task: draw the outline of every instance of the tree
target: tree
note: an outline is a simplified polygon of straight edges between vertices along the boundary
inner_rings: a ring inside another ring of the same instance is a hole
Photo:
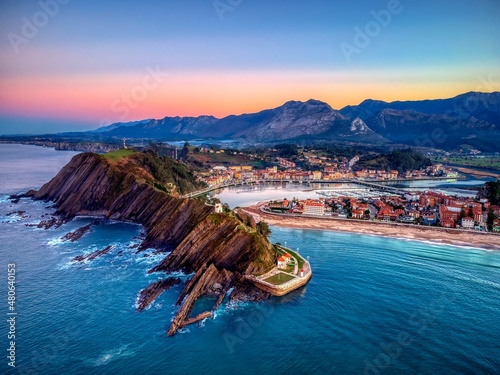
[[[180,159],[185,160],[189,159],[188,158],[189,152],[189,143],[187,142],[186,141],[183,147],[179,153],[178,155]]]
[[[278,155],[282,157],[290,157],[298,155],[298,148],[296,144],[279,144],[275,146],[275,149],[278,150]]]
[[[490,232],[491,231],[493,227],[493,223],[495,219],[495,216],[494,212],[492,208],[489,208],[487,216],[487,228]]]
[[[271,233],[271,230],[268,225],[265,221],[259,221],[261,222],[257,223],[257,232],[267,238],[268,238]]]

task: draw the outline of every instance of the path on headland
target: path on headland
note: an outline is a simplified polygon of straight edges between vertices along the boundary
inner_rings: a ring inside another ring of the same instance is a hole
[[[295,264],[294,271],[294,275],[298,275],[298,260],[294,257],[292,256],[293,259]]]

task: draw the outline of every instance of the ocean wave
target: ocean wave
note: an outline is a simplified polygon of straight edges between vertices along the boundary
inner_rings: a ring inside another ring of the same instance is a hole
[[[56,238],[51,239],[46,243],[51,247],[56,247],[66,243],[68,243],[68,242],[64,240],[59,236]]]
[[[139,264],[146,264],[148,265],[152,264],[156,264],[163,260],[167,255],[166,253],[146,254],[142,255],[141,256],[139,252],[135,258],[135,262]]]
[[[437,240],[430,240],[416,239],[401,237],[393,237],[393,239],[401,241],[410,242],[415,242],[422,243],[434,248],[453,247],[462,250],[472,250],[484,252],[497,252],[497,250],[487,249],[479,247],[473,245],[463,244],[458,244],[452,243],[454,244],[447,243]]]
[[[251,305],[251,303],[250,302],[240,301],[229,301],[225,306],[224,312],[233,311],[237,310],[242,309]]]
[[[141,291],[139,291],[136,296],[135,302],[134,302],[133,307],[136,311],[138,309],[140,305],[139,302],[141,294]],[[143,310],[147,311],[150,307],[150,305],[149,305]]]
[[[9,224],[15,223],[20,221],[23,220],[19,217],[17,217],[13,215],[12,216],[0,218],[0,223]]]
[[[74,265],[75,264],[71,261],[67,261],[67,262],[62,263],[57,266],[56,269],[60,271],[69,269],[73,267]]]
[[[198,322],[198,327],[205,327],[205,324],[208,318],[205,318]]]
[[[124,357],[135,356],[136,351],[129,347],[130,344],[126,344],[121,346],[107,351],[98,356],[97,358],[88,360],[86,361],[89,366],[96,367],[106,365],[111,362],[119,359]]]
[[[179,278],[183,279],[192,277],[193,275],[194,277],[194,273],[187,274],[181,271],[176,271],[167,273],[166,274],[168,277]]]
[[[10,198],[9,200],[10,195],[6,195],[2,194],[1,196],[0,194],[0,204],[7,203],[11,203]]]

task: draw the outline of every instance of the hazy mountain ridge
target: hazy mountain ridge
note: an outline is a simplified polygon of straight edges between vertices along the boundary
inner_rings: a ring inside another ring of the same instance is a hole
[[[133,125],[121,126],[108,126],[111,130],[100,128],[96,131],[115,137],[140,138],[153,138],[192,137],[222,139],[243,139],[249,141],[268,142],[301,139],[317,139],[337,141],[354,141],[364,143],[379,143],[390,142],[444,148],[453,148],[466,144],[486,150],[492,150],[500,140],[500,92],[488,93],[469,92],[453,98],[432,100],[387,102],[368,99],[356,106],[347,106],[337,111],[326,103],[311,99],[306,102],[290,101],[279,107],[249,114],[233,115],[219,119],[212,116],[188,117],[168,117],[158,120],[150,120]]]

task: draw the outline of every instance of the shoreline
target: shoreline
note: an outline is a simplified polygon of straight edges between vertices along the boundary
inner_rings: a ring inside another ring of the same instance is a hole
[[[243,210],[252,215],[265,221],[270,225],[300,229],[327,230],[348,233],[352,233],[377,236],[382,237],[389,237],[402,240],[411,240],[463,247],[471,247],[486,250],[500,250],[500,236],[495,234],[490,234],[474,232],[443,229],[433,227],[417,226],[401,226],[392,224],[373,222],[367,222],[344,220],[338,220],[329,218],[291,217],[280,216],[262,212],[259,208],[264,204],[261,202],[256,205],[243,208]]]
[[[485,169],[478,167],[463,165],[449,164],[445,164],[445,166],[456,169],[460,172],[467,175],[471,175],[477,178],[486,177],[490,177],[498,179],[500,179],[500,171],[496,172],[491,170]]]

